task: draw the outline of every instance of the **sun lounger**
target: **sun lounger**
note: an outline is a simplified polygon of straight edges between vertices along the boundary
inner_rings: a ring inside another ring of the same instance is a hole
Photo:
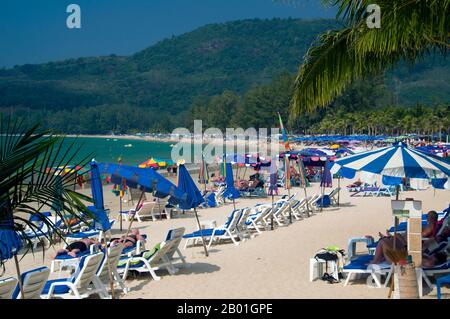
[[[377,287],[380,288],[387,285],[389,281],[392,274],[393,269],[391,265],[386,263],[376,264],[375,265],[369,264],[373,257],[372,255],[364,255],[352,260],[350,263],[343,267],[343,273],[347,275],[344,285],[347,286],[351,279],[355,274],[367,274],[372,277]],[[384,284],[381,283],[380,276],[383,275],[387,276]]]
[[[450,275],[445,275],[447,276],[439,277],[436,281],[437,299],[441,299],[441,286],[444,284],[450,284]]]
[[[236,225],[239,221],[241,214],[241,210],[235,209],[230,215],[227,221],[224,225],[214,228],[205,229],[199,230],[189,234],[184,235],[183,238],[187,239],[185,245],[185,249],[187,248],[188,244],[191,240],[195,241],[204,239],[209,241],[208,247],[210,247],[213,241],[219,242],[221,240],[231,239],[234,244],[236,245],[240,244],[235,240],[240,236],[236,228]]]
[[[12,297],[13,292],[18,282],[16,278],[10,277],[9,278],[3,279],[0,280],[0,300],[3,299],[11,299]]]
[[[48,226],[44,221],[45,218],[49,218],[52,214],[49,212],[42,212],[44,213],[34,214],[30,216],[29,221],[34,226],[27,225],[24,234],[24,238],[28,241],[33,245],[33,249],[36,249],[38,244],[42,244],[45,248],[49,243],[50,232]]]
[[[111,279],[113,280],[114,284],[118,284],[122,290],[125,294],[129,291],[124,282],[122,278],[119,274],[117,270],[118,265],[123,251],[123,247],[120,243],[119,245],[112,247],[108,247],[108,259],[105,253],[99,268],[96,273],[96,277],[94,277],[93,283],[95,287],[99,290],[103,290],[107,291],[110,286],[110,277],[109,272],[111,272]],[[109,265],[107,264],[109,259]]]
[[[178,237],[173,239],[164,241],[164,242],[157,245],[151,250],[142,252],[141,254],[132,257],[122,258],[118,268],[119,273],[123,273],[122,277],[124,280],[127,278],[129,271],[136,271],[140,273],[149,273],[155,281],[161,279],[156,273],[156,271],[163,269],[167,270],[172,275],[176,274],[178,270],[173,263],[171,259],[178,248],[181,238]]]
[[[95,224],[91,227],[89,227],[81,228],[81,231],[79,232],[68,234],[65,236],[66,240],[68,243],[86,238],[91,238],[100,241],[103,236],[103,231],[100,229],[96,229]],[[110,222],[111,228],[114,223],[115,223],[115,219],[111,219]]]
[[[342,188],[338,187],[334,189],[328,194],[329,199],[330,197],[331,205],[337,205],[337,197],[339,192],[340,192],[341,189]]]
[[[245,223],[246,223],[246,228],[249,232],[254,230],[259,233],[263,233],[260,231],[269,225],[269,220],[272,213],[272,206],[270,205],[261,205],[251,209],[251,211]]]
[[[40,268],[33,269],[25,272],[21,274],[22,287],[24,294],[24,299],[40,299],[40,296],[46,283],[50,273],[50,270],[46,267],[38,267]],[[17,284],[13,293],[12,298],[15,299],[22,299],[22,297],[20,289],[19,284]]]
[[[243,208],[238,222],[236,225],[236,229],[238,233],[239,238],[243,241],[247,238],[250,237],[250,234],[247,228],[246,222],[251,212],[250,208]]]
[[[169,231],[166,237],[165,241],[173,241],[172,246],[167,252],[166,255],[171,262],[173,266],[178,267],[189,267],[190,265],[186,263],[185,257],[183,256],[179,247],[185,231],[185,228],[181,227],[182,228],[173,229],[169,230]],[[179,257],[175,257],[175,253],[177,256]]]
[[[49,299],[53,297],[57,297],[65,299],[81,299],[96,293],[106,299],[110,297],[104,294],[104,289],[96,289],[92,284],[103,258],[104,254],[100,252],[100,253],[93,254],[82,257],[74,273],[71,277],[67,278],[51,280],[47,281],[43,290],[41,297],[45,299]]]

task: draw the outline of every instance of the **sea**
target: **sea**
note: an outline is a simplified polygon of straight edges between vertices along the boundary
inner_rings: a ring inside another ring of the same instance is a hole
[[[150,141],[133,139],[90,137],[65,137],[61,151],[64,152],[70,148],[72,152],[78,151],[70,164],[77,164],[85,158],[94,159],[98,162],[113,163],[117,163],[120,158],[123,164],[136,166],[150,158],[157,158],[163,160],[167,160],[171,159],[172,143],[155,141]]]

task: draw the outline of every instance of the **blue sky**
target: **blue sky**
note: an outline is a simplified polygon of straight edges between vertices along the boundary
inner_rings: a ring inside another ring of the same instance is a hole
[[[319,0],[228,0],[56,0],[1,0],[0,5],[0,67],[11,67],[16,64],[39,63],[77,57],[115,54],[120,55],[129,55],[147,47],[167,37],[184,33],[206,24],[251,18],[260,18],[287,17],[308,19],[317,18],[334,18],[334,9],[322,7]],[[66,7],[72,3],[78,4],[81,8],[82,29],[67,29],[66,24]],[[295,6],[289,4],[296,1]]]

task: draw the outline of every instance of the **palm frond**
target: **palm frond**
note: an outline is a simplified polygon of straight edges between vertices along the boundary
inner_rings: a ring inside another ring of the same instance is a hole
[[[450,0],[432,0],[428,1],[412,0],[379,0],[375,1],[363,0],[330,0],[329,3],[338,6],[338,17],[344,22],[345,26],[342,30],[333,30],[321,35],[308,51],[296,78],[291,108],[291,112],[296,118],[303,112],[309,112],[321,107],[325,107],[351,83],[357,79],[362,79],[385,70],[393,66],[402,59],[413,63],[432,50],[436,50],[445,55],[449,48],[450,12]],[[381,19],[381,29],[369,28],[366,23],[367,14],[366,7],[370,4],[376,4],[380,6],[382,14]]]

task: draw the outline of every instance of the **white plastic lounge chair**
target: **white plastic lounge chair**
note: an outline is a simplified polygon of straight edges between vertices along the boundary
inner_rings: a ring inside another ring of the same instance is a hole
[[[328,195],[330,199],[332,205],[337,205],[337,196],[341,189],[342,188],[338,187],[334,189],[328,194]]]
[[[202,240],[202,238],[209,241],[208,247],[210,247],[213,241],[219,242],[220,240],[231,239],[234,244],[236,245],[240,244],[236,240],[238,233],[236,229],[236,225],[238,222],[241,215],[241,210],[235,209],[230,215],[227,221],[224,225],[214,228],[204,229],[188,234],[184,235],[183,238],[187,239],[185,245],[185,249],[187,248],[188,244],[191,240]]]
[[[91,227],[87,226],[83,226],[85,227],[82,227],[80,232],[73,233],[67,234],[65,238],[68,243],[80,240],[84,238],[88,238],[95,239],[99,241],[101,240],[103,236],[103,232],[101,229],[97,229],[95,226]],[[111,219],[109,220],[111,227],[115,223],[115,219]]]
[[[24,235],[32,244],[35,250],[39,244],[45,247],[49,245],[48,237],[50,236],[50,232],[48,226],[43,220],[45,218],[50,218],[51,214],[50,212],[43,212],[43,213],[31,215],[29,220],[34,227],[28,225],[25,229]]]
[[[11,299],[12,297],[13,292],[18,282],[16,278],[11,277],[4,279],[0,280],[0,299]]]
[[[369,265],[370,260],[374,257],[371,255],[365,255],[357,258],[353,260],[347,265],[343,267],[343,273],[348,275],[343,286],[347,286],[354,274],[367,274],[372,277],[375,283],[377,288],[385,287],[389,281],[393,271],[393,266],[387,263],[383,263],[374,265]],[[380,278],[381,274],[387,276],[383,285]]]
[[[41,294],[50,274],[49,268],[45,267],[38,267],[40,268],[33,269],[25,272],[21,274],[22,286],[24,294],[24,299],[41,299]],[[20,289],[19,284],[17,284],[13,293],[12,298],[15,299],[22,299],[22,297]]]
[[[123,249],[123,244],[118,245],[113,247],[108,247],[108,257],[107,259],[105,255],[95,276],[93,282],[94,285],[99,291],[103,289],[107,291],[110,287],[110,282],[109,269],[111,272],[111,277],[113,280],[114,284],[118,284],[125,294],[130,290],[126,287],[122,278],[119,274],[117,270],[120,258],[121,258]],[[109,266],[108,264],[108,260],[109,258]]]
[[[163,215],[170,219],[170,214],[165,207],[167,203],[166,201],[156,200],[158,201],[150,201],[144,202],[138,210],[132,209],[129,210],[128,215],[130,218],[134,218],[138,220],[138,222],[142,222],[146,218],[150,218],[154,221],[158,220]]]
[[[170,275],[174,275],[178,270],[171,261],[169,257],[176,249],[181,241],[177,239],[169,240],[155,246],[153,250],[143,252],[139,255],[124,259],[119,264],[118,269],[119,273],[123,273],[122,278],[126,279],[130,270],[136,271],[140,273],[150,273],[150,274],[154,280],[158,280],[162,279],[156,274],[156,271],[163,269],[167,270]]]
[[[102,261],[104,255],[102,252],[86,256],[81,258],[77,268],[72,277],[47,281],[43,290],[41,297],[45,299],[49,299],[53,297],[57,297],[65,299],[80,299],[85,298],[95,293],[99,294],[101,298],[107,299],[111,297],[105,293],[104,289],[95,289],[91,283],[95,280],[96,273]]]
[[[174,266],[177,267],[189,267],[190,265],[186,263],[185,257],[183,256],[179,247],[185,231],[185,228],[181,228],[173,229],[169,230],[169,231],[166,237],[166,241],[173,241],[172,247],[167,251],[166,255]],[[175,257],[175,253],[177,256],[179,257]]]
[[[265,228],[268,224],[267,220],[272,212],[272,207],[268,205],[261,205],[255,207],[251,209],[251,213],[248,217],[246,221],[246,229],[249,231],[255,231],[258,233],[262,233],[260,229],[265,229]]]
[[[236,230],[238,233],[239,238],[243,241],[247,238],[250,237],[250,233],[248,232],[246,222],[251,212],[251,209],[249,208],[243,208],[238,222],[236,225]]]

